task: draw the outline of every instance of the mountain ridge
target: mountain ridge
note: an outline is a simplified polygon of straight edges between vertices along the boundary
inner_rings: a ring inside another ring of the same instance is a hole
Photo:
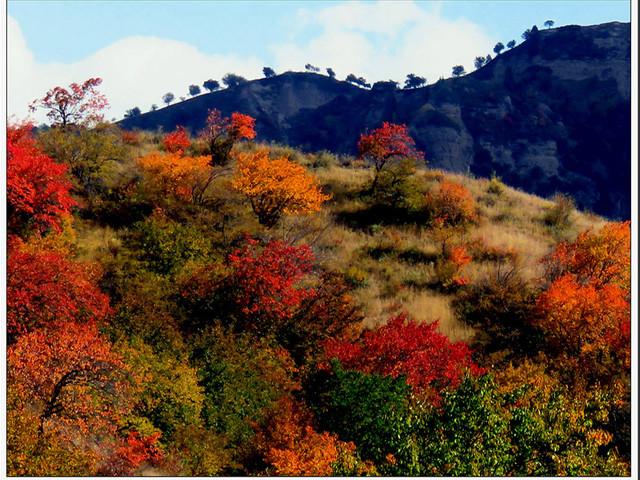
[[[319,74],[290,72],[195,97],[159,110],[119,121],[122,128],[169,131],[180,125],[195,133],[203,127],[209,109],[217,108],[226,116],[237,110],[256,119],[257,140],[287,144],[308,151],[328,150],[336,153],[355,154],[360,134],[386,121],[406,124],[431,167],[489,177],[496,174],[510,185],[541,196],[562,192],[574,197],[578,207],[613,218],[630,218],[630,147],[630,23],[613,22],[594,26],[569,26],[535,32],[527,41],[499,55],[486,65],[471,73],[411,90],[390,88],[390,82],[378,82],[369,90]]]

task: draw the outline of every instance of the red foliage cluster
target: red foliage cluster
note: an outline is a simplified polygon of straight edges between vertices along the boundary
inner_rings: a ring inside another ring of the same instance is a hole
[[[7,220],[9,232],[17,233],[29,227],[41,232],[50,228],[60,232],[61,218],[70,216],[71,209],[76,203],[70,196],[71,184],[65,176],[67,166],[56,163],[37,148],[31,135],[32,125],[28,123],[17,125],[8,125],[7,130],[7,197],[8,205]]]
[[[380,171],[388,161],[403,157],[407,157],[419,160],[424,158],[423,153],[415,150],[415,142],[408,133],[408,129],[406,125],[397,125],[392,123],[384,122],[382,127],[378,128],[367,134],[362,134],[358,146],[360,158],[366,158],[372,161],[377,171]]]
[[[256,133],[254,129],[255,121],[252,117],[237,112],[233,113],[231,117],[223,117],[219,110],[214,109],[209,111],[205,127],[200,133],[200,138],[209,144],[212,164],[217,165],[224,164],[227,160],[233,146],[235,142],[245,138],[250,139],[255,137]]]
[[[228,257],[228,263],[234,269],[233,282],[238,293],[237,304],[244,317],[253,319],[255,328],[265,322],[275,322],[291,319],[301,302],[310,295],[310,289],[295,286],[301,279],[311,271],[313,256],[309,247],[305,245],[295,247],[276,240],[268,242],[259,253],[256,248],[257,240],[247,238],[247,246],[231,253]]]
[[[182,154],[191,144],[188,134],[185,127],[178,126],[174,132],[169,133],[164,136],[163,141],[163,145],[166,151],[170,153],[178,153]]]
[[[140,437],[138,432],[134,431],[127,436],[115,450],[98,472],[102,476],[132,476],[137,474],[141,466],[145,464],[151,465],[160,461],[163,459],[163,453],[156,445],[161,435],[159,432],[148,437]]]
[[[326,358],[337,358],[345,369],[352,369],[367,373],[376,373],[390,376],[407,375],[406,381],[420,391],[431,396],[437,401],[439,392],[446,388],[455,388],[461,381],[466,372],[476,376],[481,370],[471,358],[471,351],[465,342],[450,342],[446,336],[437,332],[438,321],[428,324],[408,320],[405,313],[389,320],[387,324],[373,331],[366,331],[354,342],[343,339],[331,339],[325,343]]]
[[[10,246],[7,262],[7,326],[9,335],[15,335],[46,326],[50,327],[61,322],[69,322],[77,320],[93,321],[102,320],[110,313],[109,300],[108,296],[100,292],[96,283],[100,272],[95,265],[79,263],[65,258],[60,253],[49,251],[29,251],[20,242]]]
[[[137,134],[134,132],[127,130],[122,130],[121,133],[121,137],[124,144],[135,146],[139,145],[140,141]]]
[[[96,89],[102,82],[102,78],[90,78],[82,84],[72,83],[68,89],[57,87],[49,91],[43,98],[35,100],[30,106],[30,110],[34,111],[38,107],[48,110],[47,116],[53,121],[53,125],[59,125],[64,127],[70,124],[75,124],[97,122],[103,119],[101,111],[109,107],[108,101],[104,95],[99,93]]]
[[[256,133],[254,129],[255,127],[255,119],[248,115],[241,114],[237,112],[234,112],[231,117],[231,121],[228,128],[228,133],[231,138],[235,140],[239,140],[244,138],[251,139],[255,137]]]

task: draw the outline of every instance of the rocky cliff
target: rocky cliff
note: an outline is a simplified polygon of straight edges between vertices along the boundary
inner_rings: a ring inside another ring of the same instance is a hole
[[[122,128],[163,129],[168,132],[180,124],[196,132],[203,126],[208,109],[216,108],[227,114],[238,111],[255,117],[259,140],[282,142],[310,151],[326,149],[338,153],[356,153],[359,135],[367,129],[377,128],[383,121],[408,124],[410,132],[432,167],[484,176],[499,175],[504,182],[542,196],[563,192],[572,196],[579,207],[613,218],[630,218],[631,126],[630,98],[631,94],[631,24],[613,23],[587,27],[571,26],[535,32],[529,40],[499,55],[488,64],[468,75],[449,79],[418,89],[401,90],[386,82],[376,84],[369,90],[317,74],[289,72],[278,76],[248,82],[240,86],[200,96],[160,110],[120,121]]]

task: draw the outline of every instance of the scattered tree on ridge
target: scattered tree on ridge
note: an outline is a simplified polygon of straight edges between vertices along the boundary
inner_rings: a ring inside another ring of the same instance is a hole
[[[189,95],[194,96],[196,96],[200,94],[201,92],[201,90],[199,86],[194,84],[189,86]]]
[[[168,106],[175,98],[174,94],[170,92],[169,92],[162,96],[162,98],[164,103],[166,103]]]
[[[238,86],[243,84],[247,82],[246,78],[243,77],[239,75],[232,73],[227,73],[222,79],[223,83],[228,87],[230,88]]]
[[[486,58],[481,56],[479,56],[475,58],[474,62],[474,66],[476,69],[480,69],[485,63],[486,62]]]
[[[493,51],[498,55],[500,55],[500,52],[505,48],[503,43],[502,42],[498,42],[494,47]]]
[[[411,73],[407,75],[407,78],[404,83],[405,83],[405,89],[409,89],[416,88],[423,86],[426,82],[426,78],[418,76],[412,73]]]
[[[510,40],[507,44],[507,48],[511,49],[515,47],[516,44],[516,40]]]
[[[329,77],[331,78],[335,78],[336,76],[336,75],[334,71],[332,68],[327,68],[326,70]]]
[[[208,90],[210,92],[212,92],[219,89],[220,87],[219,82],[215,80],[209,79],[210,80],[206,80],[203,84],[204,88]]]
[[[268,78],[272,77],[276,75],[274,70],[270,67],[264,67],[263,70],[262,70],[265,77]]]
[[[459,76],[465,75],[466,72],[465,71],[464,66],[460,65],[455,65],[457,66],[452,67],[452,75],[456,77],[461,77]]]
[[[314,66],[308,63],[305,66],[305,70],[309,72],[316,73],[320,71],[320,68]]]
[[[361,86],[362,87],[369,88],[371,85],[368,83],[366,81],[363,77],[357,77],[353,74],[352,73],[347,76],[345,80],[350,83]]]
[[[137,106],[127,110],[125,113],[124,118],[132,118],[141,115],[141,111],[139,107],[137,107]]]
[[[552,20],[547,20],[546,22],[545,20],[544,26],[548,27],[549,29],[556,23]]]

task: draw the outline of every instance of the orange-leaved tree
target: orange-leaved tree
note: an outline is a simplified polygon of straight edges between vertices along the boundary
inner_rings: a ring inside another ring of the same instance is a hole
[[[208,144],[211,157],[211,165],[223,165],[228,161],[231,150],[236,142],[242,139],[251,139],[255,137],[256,133],[254,129],[255,123],[255,119],[250,116],[235,112],[230,117],[223,117],[221,111],[214,109],[209,111],[205,127],[200,133],[200,138]]]
[[[386,164],[394,160],[399,160],[403,158],[409,158],[418,161],[424,161],[424,156],[422,152],[416,150],[413,138],[409,135],[407,126],[384,122],[381,128],[376,129],[369,133],[362,134],[358,144],[359,156],[372,162],[375,168],[375,175],[372,190],[375,189],[379,174]]]
[[[283,214],[306,214],[319,211],[322,203],[330,199],[330,195],[323,194],[317,179],[302,166],[292,161],[286,156],[270,158],[268,148],[252,153],[239,154],[237,168],[232,184],[234,188],[248,197],[260,223],[268,227],[273,227]]]
[[[179,150],[173,153],[164,154],[154,152],[137,160],[138,164],[148,176],[149,183],[163,195],[169,194],[180,201],[190,201],[196,204],[200,204],[204,201],[206,191],[213,179],[213,172],[210,166],[208,157],[203,156],[193,157],[181,155],[183,151]]]
[[[536,313],[531,322],[546,331],[550,346],[557,355],[561,365],[572,370],[578,370],[590,380],[606,381],[619,373],[630,370],[630,323],[631,317],[630,294],[630,222],[606,224],[598,233],[582,232],[573,243],[562,242],[554,251],[543,259],[548,285],[540,294],[536,303]]]
[[[37,148],[31,134],[33,126],[26,122],[21,124],[7,126],[7,224],[9,233],[26,235],[34,231],[43,233],[50,229],[60,232],[62,219],[71,216],[71,209],[76,203],[70,196],[71,184],[65,175],[67,169],[66,165],[56,163]]]

